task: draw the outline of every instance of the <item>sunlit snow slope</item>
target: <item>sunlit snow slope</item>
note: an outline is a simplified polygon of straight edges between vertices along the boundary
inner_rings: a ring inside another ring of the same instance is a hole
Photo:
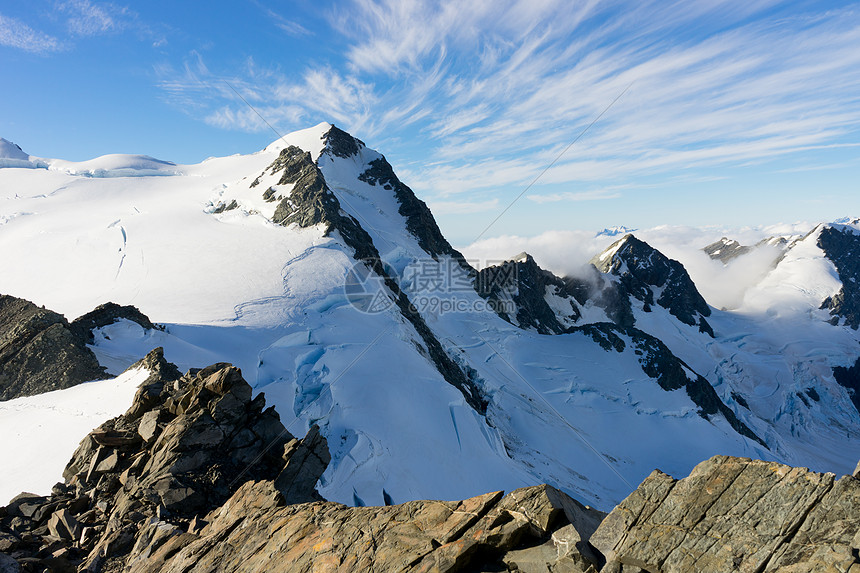
[[[488,491],[548,482],[604,510],[618,502],[655,467],[682,476],[698,462],[717,453],[786,460],[826,470],[845,471],[857,461],[857,447],[813,449],[808,434],[786,436],[769,403],[746,409],[732,402],[729,384],[745,384],[743,375],[724,382],[713,374],[716,362],[731,368],[731,355],[719,330],[725,318],[711,316],[718,337],[713,339],[668,315],[635,308],[637,327],[662,339],[676,356],[665,357],[678,374],[675,390],[646,373],[648,353],[636,332],[581,330],[549,337],[504,321],[472,287],[474,273],[444,239],[426,208],[396,176],[381,155],[327,123],[289,136],[252,155],[210,159],[198,165],[176,165],[138,156],[107,156],[80,164],[29,158],[29,169],[11,165],[0,170],[0,292],[25,298],[74,318],[105,301],[135,305],[167,331],[147,331],[125,320],[96,332],[95,351],[103,365],[116,374],[158,345],[182,370],[224,360],[235,363],[254,387],[265,393],[290,431],[301,436],[313,422],[320,425],[332,452],[332,462],[318,485],[323,497],[350,504],[379,504],[419,498],[459,499]],[[695,383],[706,375],[727,405],[769,446],[739,433],[721,412],[705,414],[684,387]],[[607,315],[591,308],[578,324]],[[44,395],[45,421],[50,419],[53,397]],[[99,389],[112,401],[120,390],[106,385]],[[849,435],[859,436],[856,418],[844,428]],[[824,413],[814,415],[814,428],[828,424]],[[758,365],[751,358],[742,366],[750,372]],[[385,263],[373,265],[368,253]]]

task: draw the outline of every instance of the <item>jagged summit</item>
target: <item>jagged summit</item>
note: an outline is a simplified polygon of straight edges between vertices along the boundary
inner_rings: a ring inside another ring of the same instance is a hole
[[[0,159],[10,159],[28,161],[30,156],[25,152],[24,152],[20,146],[4,138],[0,138]]]
[[[752,247],[742,245],[737,241],[723,236],[720,240],[710,244],[703,248],[703,251],[712,259],[718,260],[725,264],[732,260],[751,251]]]
[[[838,292],[826,298],[822,303],[821,308],[828,309],[832,317],[831,322],[835,324],[843,324],[857,330],[860,325],[860,233],[857,228],[857,220],[843,225],[833,225],[822,228],[818,236],[817,244],[836,268],[841,285]]]
[[[360,150],[366,147],[362,141],[333,125],[323,134],[323,140],[326,146],[325,150],[337,157],[344,158],[352,157],[359,154]]]
[[[649,313],[655,304],[665,308],[682,322],[692,326],[698,326],[700,331],[714,336],[712,328],[704,318],[711,315],[711,310],[681,263],[667,257],[646,243],[635,238],[629,233],[591,261],[602,272],[616,276],[627,293],[642,302],[644,311]]]
[[[590,291],[585,281],[571,278],[563,279],[540,267],[530,254],[521,253],[509,261],[479,270],[475,280],[475,288],[482,297],[494,301],[494,307],[500,310],[499,315],[507,321],[524,329],[533,329],[542,334],[562,334],[583,317],[579,307],[587,302]],[[515,312],[505,312],[505,300],[515,304]]]

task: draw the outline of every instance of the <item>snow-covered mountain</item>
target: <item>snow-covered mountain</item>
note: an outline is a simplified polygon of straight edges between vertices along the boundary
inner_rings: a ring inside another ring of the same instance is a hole
[[[634,228],[630,228],[623,226],[614,226],[612,227],[604,228],[604,229],[596,233],[595,237],[599,237],[603,236],[610,237],[615,237],[621,235],[629,234],[638,230]]]
[[[736,240],[725,237],[706,246],[702,249],[711,259],[718,260],[725,265],[738,258],[762,249],[768,249],[772,252],[774,261],[797,241],[803,237],[800,236],[772,236],[763,239],[753,245],[743,245]]]
[[[822,234],[842,246],[853,225],[824,226],[813,241],[819,262],[798,271],[791,252],[810,243],[798,241],[763,282],[780,283],[780,272],[821,286],[800,310],[770,312],[752,291],[742,312],[721,312],[709,307],[682,266],[629,234],[616,241],[582,277],[555,277],[526,255],[477,273],[443,237],[428,208],[396,175],[384,156],[332,125],[322,124],[280,139],[256,154],[210,159],[196,165],[176,165],[138,156],[108,156],[80,164],[40,159],[37,168],[0,168],[0,292],[27,299],[73,318],[107,301],[136,306],[165,330],[148,329],[126,319],[97,329],[91,346],[102,365],[116,375],[158,345],[182,369],[232,361],[277,410],[288,430],[298,436],[317,423],[331,448],[332,460],[318,487],[324,497],[349,504],[380,504],[420,498],[459,499],[490,491],[547,482],[596,507],[610,508],[656,467],[680,476],[715,453],[772,459],[838,473],[851,470],[860,454],[860,416],[852,403],[852,389],[834,379],[833,367],[850,367],[860,353],[850,319],[854,297],[849,249],[816,246]],[[126,392],[127,380],[99,383],[99,393]],[[4,466],[0,483],[27,467]],[[5,403],[23,412],[31,398]],[[44,420],[50,420],[50,399],[42,395]]]

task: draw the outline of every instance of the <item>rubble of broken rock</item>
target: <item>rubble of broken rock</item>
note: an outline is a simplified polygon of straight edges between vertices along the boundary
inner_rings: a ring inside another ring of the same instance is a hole
[[[246,480],[274,479],[283,489],[282,499],[292,502],[322,500],[313,488],[330,460],[325,440],[314,427],[301,442],[290,436],[273,407],[265,408],[265,397],[261,394],[252,399],[252,390],[238,369],[228,364],[218,364],[181,376],[175,367],[164,360],[162,350],[158,348],[130,368],[146,368],[151,374],[138,390],[131,408],[124,414],[105,423],[83,439],[64,471],[65,482],[56,485],[48,498],[21,493],[0,511],[0,550],[16,559],[24,571],[122,571],[131,556],[140,556],[175,532],[189,533],[200,527],[202,515],[225,502]]]
[[[239,370],[226,363],[181,375],[157,349],[132,368],[145,368],[150,374],[127,412],[96,429],[83,440],[50,496],[20,495],[0,511],[0,571],[104,572],[277,571],[501,571],[599,573],[768,571],[860,573],[860,464],[854,475],[841,478],[770,462],[718,456],[699,464],[687,478],[677,480],[657,470],[608,515],[583,505],[548,484],[487,494],[461,501],[416,501],[385,507],[350,507],[322,500],[314,488],[330,459],[326,442],[315,425],[301,441],[289,434],[262,394],[255,396]]]

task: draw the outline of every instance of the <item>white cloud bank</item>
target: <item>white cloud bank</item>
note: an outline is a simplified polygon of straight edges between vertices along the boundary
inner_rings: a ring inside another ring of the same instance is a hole
[[[717,308],[735,309],[740,306],[748,289],[761,281],[770,270],[780,251],[773,247],[764,247],[731,261],[726,265],[711,259],[702,251],[703,247],[724,237],[732,238],[745,245],[753,245],[762,239],[774,236],[799,236],[811,230],[814,225],[807,222],[792,223],[753,228],[698,228],[679,226],[663,226],[635,231],[633,235],[684,265],[698,289],[709,304]],[[479,267],[510,259],[524,251],[532,255],[538,264],[560,276],[581,275],[583,266],[620,237],[596,236],[595,231],[549,231],[534,237],[503,236],[486,239],[461,248],[465,257]]]

